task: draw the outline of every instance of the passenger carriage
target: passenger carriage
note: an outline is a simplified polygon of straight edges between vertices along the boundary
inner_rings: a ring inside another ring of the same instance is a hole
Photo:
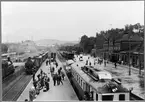
[[[34,65],[36,68],[37,71],[39,69],[41,65],[41,61],[42,61],[40,57],[39,56],[35,56],[34,58],[35,60],[34,61]]]

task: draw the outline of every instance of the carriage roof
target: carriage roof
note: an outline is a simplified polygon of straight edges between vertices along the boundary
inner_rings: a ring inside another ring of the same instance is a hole
[[[81,68],[76,66],[76,64],[72,64],[71,66],[73,70],[74,69],[79,75],[80,77],[81,75],[81,79],[82,77],[84,81],[94,88],[97,92],[98,93],[112,93],[107,89],[109,88],[105,85],[108,83],[110,84],[111,80],[104,80],[104,82],[100,81],[102,80],[96,81],[95,81],[89,76],[81,70]],[[128,92],[128,90],[121,85],[118,85],[117,83],[118,92]]]

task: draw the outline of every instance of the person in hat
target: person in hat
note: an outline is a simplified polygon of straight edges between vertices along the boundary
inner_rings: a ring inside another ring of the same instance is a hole
[[[58,80],[58,76],[56,72],[53,76],[54,87],[56,85],[56,81],[58,81],[57,78]]]
[[[7,58],[8,64],[12,65],[10,64],[14,64],[13,63],[10,58],[10,57]]]
[[[35,95],[35,90],[34,86],[32,86],[29,91],[29,97],[30,101],[33,101],[35,97],[36,93]]]
[[[44,90],[45,92],[49,90],[49,81],[50,81],[49,77],[45,77],[44,83],[45,85],[46,90]]]

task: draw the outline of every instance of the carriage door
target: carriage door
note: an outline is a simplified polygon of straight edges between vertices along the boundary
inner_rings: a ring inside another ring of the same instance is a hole
[[[94,91],[92,87],[90,87],[90,100],[93,101],[94,99]]]
[[[90,92],[90,87],[86,82],[86,91],[89,92]]]

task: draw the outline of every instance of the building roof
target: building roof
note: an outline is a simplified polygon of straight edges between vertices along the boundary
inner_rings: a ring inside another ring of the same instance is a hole
[[[131,35],[130,38],[131,41],[142,41],[144,39],[137,34],[133,34],[135,35]],[[122,39],[119,40],[121,41],[125,41],[129,39],[129,35],[128,34],[124,34],[126,35],[123,35]]]
[[[129,53],[129,52],[137,54],[142,53],[144,53],[144,42],[142,42],[142,43],[136,46],[137,45],[132,46],[130,50],[131,51],[127,50],[121,51],[121,53]]]
[[[144,53],[144,42],[141,43],[141,44],[137,46],[134,50],[134,52],[140,53]]]

